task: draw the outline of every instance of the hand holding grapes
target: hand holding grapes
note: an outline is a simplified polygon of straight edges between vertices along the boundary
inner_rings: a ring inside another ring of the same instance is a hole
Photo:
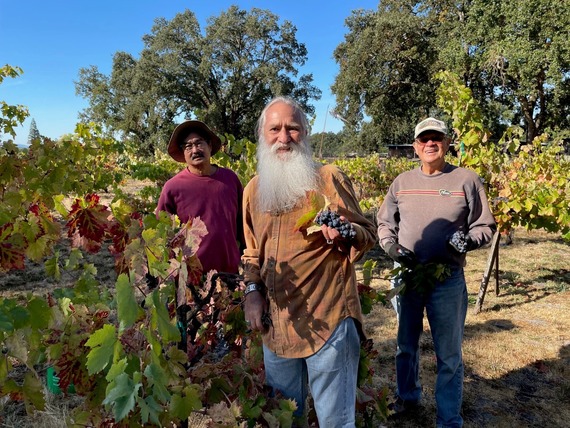
[[[356,231],[351,223],[347,221],[344,216],[340,216],[337,212],[327,209],[320,212],[314,221],[321,226],[321,230],[328,244],[332,244],[335,239],[339,239],[349,240],[356,237]]]

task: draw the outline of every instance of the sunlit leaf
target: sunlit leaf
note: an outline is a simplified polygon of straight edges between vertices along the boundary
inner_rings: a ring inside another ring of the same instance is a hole
[[[94,332],[85,344],[92,349],[87,356],[87,361],[86,365],[90,375],[97,373],[104,369],[111,364],[114,353],[114,349],[117,342],[116,332],[115,327],[109,324],[105,324],[102,328]]]

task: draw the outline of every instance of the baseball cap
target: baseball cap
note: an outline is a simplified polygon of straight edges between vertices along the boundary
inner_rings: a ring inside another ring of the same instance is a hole
[[[439,120],[432,117],[425,119],[417,124],[415,128],[414,139],[418,137],[422,133],[429,130],[444,133],[442,134],[447,135],[447,127],[444,122]]]

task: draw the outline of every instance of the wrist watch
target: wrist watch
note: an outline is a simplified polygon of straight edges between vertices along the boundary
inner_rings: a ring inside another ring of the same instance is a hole
[[[250,293],[254,291],[261,291],[261,287],[257,284],[253,282],[251,282],[246,285],[244,293],[244,296],[246,296]]]

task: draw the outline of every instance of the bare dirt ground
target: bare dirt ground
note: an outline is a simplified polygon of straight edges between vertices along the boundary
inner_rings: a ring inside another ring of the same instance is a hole
[[[530,233],[517,229],[513,245],[500,247],[500,272],[499,295],[495,294],[494,278],[490,281],[482,312],[475,315],[473,310],[488,256],[488,249],[477,250],[469,254],[466,270],[470,305],[467,319],[464,345],[465,379],[463,413],[466,427],[570,427],[570,246],[557,235],[537,231]],[[391,306],[378,304],[365,319],[365,327],[379,353],[375,366],[375,383],[380,386],[387,385],[392,394],[395,390],[394,356],[396,347],[396,316]],[[421,378],[423,390],[423,405],[415,415],[388,419],[384,427],[435,427],[435,405],[433,397],[435,378],[435,356],[427,322],[421,342]],[[5,400],[0,403],[0,427],[65,427],[65,414],[77,401],[77,397],[50,396],[47,410],[27,417],[23,405]],[[0,297],[20,296],[30,292],[44,294],[51,289],[76,282],[72,275],[65,276],[60,284],[45,276],[43,265],[28,262],[24,271],[0,274]],[[113,287],[115,279],[112,257],[104,250],[89,260],[97,266],[100,283]],[[383,276],[382,271],[390,266],[390,262],[377,246],[366,256],[379,261],[377,276]],[[390,286],[386,280],[377,280],[372,285],[385,291]]]

